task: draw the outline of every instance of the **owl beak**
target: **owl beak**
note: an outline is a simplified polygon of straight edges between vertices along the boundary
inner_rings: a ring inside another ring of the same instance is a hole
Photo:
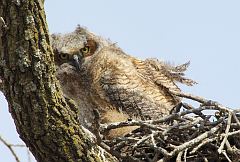
[[[78,55],[73,55],[73,66],[76,67],[77,71],[80,71],[80,64]]]

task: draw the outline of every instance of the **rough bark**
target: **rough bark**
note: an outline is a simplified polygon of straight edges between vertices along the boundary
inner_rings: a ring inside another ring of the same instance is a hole
[[[0,59],[1,78],[3,83],[3,90],[9,105],[9,110],[14,120],[18,132],[21,138],[30,149],[37,160],[41,162],[94,161],[118,161],[94,143],[94,141],[88,135],[79,125],[77,117],[77,110],[73,104],[69,104],[64,98],[58,83],[55,77],[55,70],[52,50],[50,46],[48,31],[43,4],[44,0],[0,0],[0,18],[1,23],[0,36],[1,36],[0,43],[1,58]]]

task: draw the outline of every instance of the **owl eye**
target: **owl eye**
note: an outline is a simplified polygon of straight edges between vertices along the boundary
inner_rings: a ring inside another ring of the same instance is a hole
[[[68,59],[68,55],[65,53],[61,53],[60,55],[60,59],[64,60]]]
[[[84,54],[86,54],[90,52],[90,50],[89,46],[86,46],[80,49],[80,51]]]

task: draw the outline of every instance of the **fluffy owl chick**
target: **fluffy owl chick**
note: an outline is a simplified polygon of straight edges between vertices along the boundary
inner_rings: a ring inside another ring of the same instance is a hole
[[[196,82],[184,77],[184,72],[189,64],[185,64],[175,67],[159,61],[155,59],[139,60],[126,54],[119,48],[109,41],[97,36],[81,27],[78,27],[74,32],[66,34],[58,34],[52,36],[52,43],[55,55],[55,60],[57,67],[57,77],[61,84],[64,94],[76,102],[80,110],[79,116],[81,124],[91,130],[94,130],[95,119],[93,110],[99,110],[101,123],[108,123],[120,121],[125,121],[130,118],[145,120],[148,119],[157,119],[162,116],[168,114],[172,108],[179,104],[180,99],[172,94],[171,91],[180,91],[175,82],[180,82],[184,84],[191,85]],[[137,127],[128,127],[126,128],[111,130],[108,134],[109,138],[124,135]]]

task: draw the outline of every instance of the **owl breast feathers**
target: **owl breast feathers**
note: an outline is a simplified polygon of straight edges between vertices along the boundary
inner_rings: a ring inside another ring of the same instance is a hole
[[[173,66],[164,62],[153,59],[147,59],[143,61],[124,53],[121,49],[111,42],[92,33],[79,26],[74,32],[62,35],[58,34],[52,36],[52,44],[55,56],[55,60],[57,67],[57,78],[59,79],[64,95],[74,100],[80,109],[79,117],[81,124],[91,130],[94,129],[94,125],[95,119],[92,111],[97,109],[100,114],[101,123],[107,123],[120,121],[124,121],[130,118],[143,120],[150,119],[157,119],[162,116],[168,114],[174,107],[180,103],[180,99],[172,94],[171,91],[181,91],[176,84],[176,81],[190,86],[196,83],[192,80],[184,77],[184,72],[187,68],[189,63],[177,66]],[[124,129],[123,132],[115,130],[112,134],[113,137],[121,135],[130,131]]]

